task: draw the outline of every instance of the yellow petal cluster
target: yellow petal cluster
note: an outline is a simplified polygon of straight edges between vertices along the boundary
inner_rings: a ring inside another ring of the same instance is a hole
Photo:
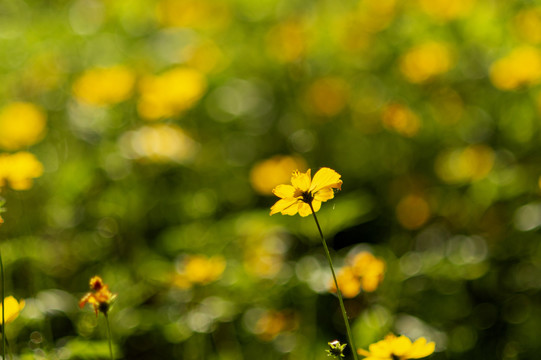
[[[207,84],[205,76],[199,71],[195,69],[187,67],[177,67],[166,72],[160,75],[144,77],[139,85],[139,90],[141,95],[137,105],[138,112],[144,118],[148,120],[156,120],[177,115],[189,109],[202,97],[206,90]]]
[[[513,50],[506,56],[494,62],[490,69],[490,78],[494,86],[502,90],[514,90],[521,87],[534,85],[541,82],[541,50],[535,47],[529,46],[522,46]]]
[[[267,195],[272,193],[272,191],[276,186],[289,180],[293,171],[297,169],[306,169],[306,163],[304,159],[298,156],[286,156],[278,155],[259,162],[254,165],[250,172],[250,182],[255,191],[263,195]]]
[[[40,177],[43,173],[43,166],[39,160],[32,153],[26,152],[19,152],[14,154],[0,153],[0,188],[8,185],[15,190],[26,190],[32,187],[34,177],[35,178]]]
[[[430,41],[416,46],[407,51],[400,59],[400,70],[409,82],[414,83],[421,83],[429,81],[436,76],[444,73],[450,70],[453,65],[453,59],[451,51],[448,45],[440,42]]]
[[[119,66],[103,68],[92,68],[85,71],[74,83],[72,87],[73,94],[78,101],[91,105],[98,106],[106,106],[115,104],[127,100],[132,94],[135,82],[135,75],[131,70],[124,66]]]
[[[32,103],[22,102],[13,102],[3,107],[0,111],[0,147],[7,150],[17,150],[34,144],[40,141],[43,137],[45,133],[46,117],[42,109]]]
[[[383,259],[376,257],[369,252],[362,251],[349,260],[347,265],[341,268],[337,275],[337,280],[343,296],[347,298],[352,298],[358,295],[362,290],[366,292],[371,292],[375,291],[383,279],[386,265]],[[333,280],[330,285],[330,290],[336,293],[336,287]]]
[[[174,286],[181,288],[189,288],[196,284],[205,285],[219,279],[226,268],[226,262],[224,257],[218,255],[209,257],[197,254],[198,255],[189,255],[184,259],[178,272],[173,277],[172,282]]]
[[[426,339],[422,337],[413,342],[410,339],[403,335],[398,337],[390,333],[385,339],[370,345],[368,351],[361,349],[357,350],[358,354],[365,356],[365,360],[398,360],[417,359],[425,357],[433,353],[435,349],[435,342],[429,342],[428,344]]]
[[[4,312],[4,316],[6,324],[10,323],[16,319],[25,306],[25,302],[23,299],[19,302],[12,296],[7,296],[4,300],[0,306],[0,314],[4,305],[5,305]],[[2,324],[2,320],[0,315],[0,324]]]
[[[316,212],[321,208],[321,203],[334,198],[334,189],[341,189],[342,182],[341,175],[334,170],[324,167],[317,171],[312,180],[310,168],[305,174],[297,170],[293,172],[291,179],[291,185],[286,185],[282,184],[273,189],[273,193],[280,198],[271,208],[270,216],[279,212],[285,215],[294,215],[298,213],[304,217],[310,215],[312,211]]]

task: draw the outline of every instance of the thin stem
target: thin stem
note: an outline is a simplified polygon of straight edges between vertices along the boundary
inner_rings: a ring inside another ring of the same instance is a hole
[[[110,359],[113,360],[114,360],[113,354],[112,341],[111,331],[110,327],[109,320],[108,316],[106,312],[104,312],[105,319],[106,321],[108,337],[109,350],[110,354]]]
[[[357,360],[357,355],[356,348],[354,344],[352,333],[349,323],[343,300],[342,294],[339,287],[334,269],[332,262],[331,256],[329,251],[319,223],[312,205],[313,204],[309,203],[314,219],[320,234],[323,246],[332,274],[334,282],[336,287],[342,314],[346,328],[352,354],[354,359]]]
[[[0,251],[0,270],[1,284],[1,288],[0,293],[2,301],[2,309],[1,311],[2,325],[1,329],[2,333],[2,359],[5,360],[6,358],[5,353],[6,347],[6,343],[5,320],[5,281],[4,268],[1,253],[1,249]]]

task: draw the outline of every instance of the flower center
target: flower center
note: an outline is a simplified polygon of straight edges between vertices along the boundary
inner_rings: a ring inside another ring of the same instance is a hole
[[[393,360],[401,360],[400,357],[394,354],[391,355],[391,356]]]
[[[303,192],[302,195],[302,201],[308,204],[311,204],[313,199],[313,197],[311,193],[309,192]]]

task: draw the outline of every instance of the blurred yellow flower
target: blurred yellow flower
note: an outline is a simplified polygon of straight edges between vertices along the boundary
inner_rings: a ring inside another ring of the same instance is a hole
[[[119,65],[117,66],[102,68],[92,68],[85,71],[74,83],[72,87],[73,94],[78,101],[91,105],[98,106],[104,106],[116,104],[129,99],[132,94],[135,82],[135,75],[131,70],[124,66]]]
[[[270,216],[279,212],[285,215],[294,215],[298,212],[303,217],[310,215],[312,211],[316,212],[321,208],[321,203],[334,198],[334,189],[341,189],[342,181],[340,179],[341,175],[334,170],[324,167],[315,174],[312,180],[310,168],[306,173],[302,173],[297,170],[293,172],[291,180],[292,185],[279,185],[273,189],[273,193],[280,198],[271,208]]]
[[[307,31],[301,20],[296,19],[294,20],[288,20],[274,25],[268,32],[266,37],[267,53],[280,62],[284,63],[293,62],[303,57],[306,53],[308,45]]]
[[[430,207],[427,201],[423,196],[415,194],[410,194],[400,200],[396,207],[396,215],[399,222],[404,228],[412,230],[420,228],[427,222],[430,217],[431,213]]]
[[[40,177],[43,173],[43,166],[32,153],[26,152],[19,152],[14,154],[0,153],[0,188],[9,184],[10,187],[15,190],[26,190],[31,188],[34,178]]]
[[[408,81],[415,83],[422,83],[430,80],[434,77],[450,70],[453,65],[453,57],[449,46],[446,43],[430,41],[416,46],[410,49],[401,57],[399,66],[401,71]]]
[[[3,107],[0,111],[0,147],[9,150],[17,150],[24,147],[30,146],[40,141],[43,137],[45,133],[46,116],[42,109],[32,103],[20,102],[13,102]]]
[[[158,2],[157,7],[157,14],[158,20],[163,26],[170,27],[184,27],[208,30],[217,30],[222,29],[228,26],[231,20],[231,11],[227,2],[208,0],[163,0]]]
[[[384,260],[375,256],[369,252],[363,251],[354,256],[352,263],[352,267],[355,275],[361,279],[361,285],[363,290],[367,292],[371,292],[375,291],[383,279],[386,266]]]
[[[136,130],[127,132],[121,137],[119,141],[121,149],[124,155],[131,159],[138,159],[147,160],[155,162],[174,162],[183,163],[190,160],[196,152],[198,144],[191,138],[178,126],[171,124],[155,124],[157,125],[144,126]]]
[[[111,292],[108,287],[99,276],[95,276],[90,279],[90,287],[92,291],[84,295],[81,299],[78,306],[82,309],[87,303],[92,305],[94,309],[96,317],[100,311],[106,315],[112,303],[117,296]]]
[[[350,266],[346,266],[341,268],[337,275],[337,281],[339,285],[342,295],[346,298],[352,298],[358,295],[361,291],[362,286],[361,283],[361,279],[355,274],[354,269]],[[333,280],[330,284],[330,291],[336,294],[336,286]]]
[[[205,285],[219,279],[226,268],[226,262],[224,257],[218,255],[209,257],[202,255],[188,255],[183,261],[180,270],[174,274],[172,281],[173,285],[180,288],[189,288],[196,284]]]
[[[343,78],[329,76],[317,79],[309,86],[305,94],[304,103],[307,110],[315,115],[325,117],[331,117],[337,115],[344,109],[347,104],[349,96],[349,86]]]
[[[520,11],[516,14],[513,20],[513,23],[515,30],[520,38],[525,41],[532,44],[537,44],[541,43],[541,7],[534,7],[532,8],[527,8]]]
[[[369,346],[369,351],[358,349],[357,353],[365,357],[365,360],[397,360],[418,359],[428,356],[434,352],[436,343],[432,342],[427,343],[427,341],[423,336],[412,343],[410,339],[403,335],[398,337],[392,334],[388,335],[382,340]]]
[[[278,155],[271,158],[256,163],[252,168],[250,172],[250,182],[255,191],[264,195],[269,195],[276,186],[289,180],[294,170],[299,169],[306,169],[307,166],[305,160],[299,156],[286,156]]]
[[[486,177],[493,168],[495,156],[494,151],[491,147],[483,144],[477,144],[475,145],[470,145],[464,148],[451,149],[442,152],[437,156],[435,164],[435,170],[438,176],[444,181],[448,183],[460,183],[477,181]]]
[[[270,341],[277,337],[281,333],[288,331],[295,330],[298,326],[298,318],[297,314],[290,310],[283,310],[279,311],[273,310],[269,310],[262,314],[262,315],[257,321],[255,325],[255,332],[259,338],[265,341]]]
[[[427,14],[437,20],[443,22],[452,20],[467,15],[471,10],[476,1],[477,0],[419,0],[419,5],[421,9]]]
[[[25,301],[22,299],[19,303],[13,296],[9,296],[4,299],[3,304],[0,304],[0,314],[2,309],[5,303],[4,316],[6,324],[10,323],[16,319],[25,306]],[[2,324],[2,320],[0,315],[0,324]]]
[[[383,280],[386,266],[384,260],[375,256],[369,252],[361,251],[352,258],[348,259],[347,265],[340,269],[337,275],[337,280],[343,296],[347,298],[352,298],[358,295],[362,290],[366,292],[372,292],[376,290],[379,285]],[[336,292],[336,286],[333,280],[330,284],[330,292]]]
[[[537,84],[541,81],[541,50],[531,46],[523,46],[513,49],[510,54],[494,62],[490,69],[490,77],[494,86],[502,90],[513,90],[525,86],[529,86]]]
[[[417,134],[421,126],[421,122],[419,118],[412,110],[405,106],[397,103],[392,103],[387,105],[386,105],[382,112],[382,123],[387,129],[391,129],[404,136],[411,137]]]
[[[205,93],[207,85],[204,75],[199,71],[195,69],[187,67],[176,67],[160,75],[154,76],[148,76],[142,79],[139,86],[139,90],[141,95],[137,105],[138,112],[144,118],[148,120],[156,120],[162,118],[171,117],[191,108]]]

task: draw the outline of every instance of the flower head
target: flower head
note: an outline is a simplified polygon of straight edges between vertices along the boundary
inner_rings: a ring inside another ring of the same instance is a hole
[[[332,357],[336,359],[340,359],[344,358],[344,356],[343,352],[347,344],[342,344],[337,340],[335,340],[331,342],[328,342],[329,348],[330,349],[326,350],[327,354]]]
[[[79,307],[82,308],[88,303],[93,305],[96,317],[100,311],[106,315],[109,309],[111,304],[116,297],[116,295],[111,292],[108,287],[99,276],[93,276],[90,281],[90,287],[92,291],[88,293],[81,299],[79,303]]]
[[[270,216],[279,212],[285,215],[294,215],[298,212],[302,217],[310,215],[312,211],[316,212],[321,208],[321,203],[333,198],[334,194],[333,189],[341,189],[342,181],[340,179],[341,175],[334,170],[324,167],[317,172],[312,179],[310,168],[305,174],[297,170],[293,172],[291,180],[291,185],[279,185],[273,189],[273,193],[280,198],[271,208]]]
[[[5,303],[4,316],[6,324],[11,322],[15,320],[24,307],[26,302],[22,299],[19,303],[13,296],[9,296],[4,299],[3,304],[0,304],[0,314],[2,309]],[[0,324],[3,322],[0,316]]]
[[[423,336],[412,343],[410,339],[402,335],[398,337],[392,334],[389,334],[382,340],[370,345],[368,351],[361,349],[357,350],[358,354],[365,356],[365,360],[398,360],[417,359],[425,357],[433,353],[435,348],[435,342],[428,342]]]

